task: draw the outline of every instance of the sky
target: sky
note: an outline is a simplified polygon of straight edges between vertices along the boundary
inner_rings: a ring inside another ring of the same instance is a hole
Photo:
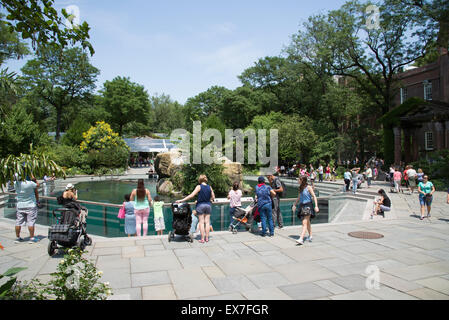
[[[203,0],[167,0],[163,1],[141,0],[55,0],[55,6],[58,11],[69,6],[76,6],[79,10],[80,21],[86,21],[90,26],[90,41],[96,52],[91,58],[91,64],[101,70],[97,80],[97,90],[101,89],[104,82],[118,76],[127,77],[132,81],[143,85],[150,95],[165,94],[183,105],[189,97],[193,97],[213,86],[223,86],[229,89],[234,89],[241,85],[238,76],[247,68],[252,66],[258,59],[268,56],[278,56],[290,42],[290,37],[296,33],[309,16],[337,9],[347,1],[341,0],[281,0],[277,1],[259,0],[229,0],[225,1]],[[29,56],[25,60],[7,62],[6,66],[9,70],[19,72]]]

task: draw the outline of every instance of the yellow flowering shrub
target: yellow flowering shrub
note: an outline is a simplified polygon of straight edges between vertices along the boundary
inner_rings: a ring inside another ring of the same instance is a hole
[[[96,123],[96,126],[91,127],[88,131],[83,133],[83,140],[80,146],[80,150],[83,151],[97,150],[99,151],[108,148],[124,148],[129,149],[125,142],[118,134],[113,131],[108,123],[102,121]]]

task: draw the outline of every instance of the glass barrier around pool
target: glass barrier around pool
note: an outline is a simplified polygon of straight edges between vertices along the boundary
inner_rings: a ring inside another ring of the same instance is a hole
[[[124,226],[124,219],[117,218],[118,213],[121,206],[119,205],[91,202],[89,201],[78,201],[88,209],[87,226],[87,231],[89,234],[107,237],[125,237]],[[223,231],[228,230],[231,219],[229,212],[229,203],[220,203],[212,205],[211,222],[214,231]],[[55,209],[63,207],[58,204],[56,198],[40,196],[40,200],[41,206],[38,213],[37,224],[50,226],[56,222],[52,212]],[[301,221],[294,213],[293,215],[291,208],[296,199],[281,199],[280,207],[283,218],[284,226],[300,225]],[[311,223],[328,223],[328,199],[318,198],[320,212]],[[9,194],[9,199],[4,209],[4,217],[12,220],[16,219],[16,194]],[[171,209],[171,203],[166,203],[163,209],[164,219],[166,228],[163,234],[168,234],[172,229],[173,216]],[[153,208],[151,208],[148,223],[148,231],[147,235],[157,235],[154,228],[153,213]],[[250,204],[249,202],[241,202],[244,208]],[[193,210],[194,208],[194,203],[190,203]]]

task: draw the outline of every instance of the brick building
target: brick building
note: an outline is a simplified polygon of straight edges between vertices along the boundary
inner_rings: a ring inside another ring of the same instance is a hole
[[[449,149],[449,58],[447,50],[441,49],[440,56],[436,62],[398,74],[400,82],[400,89],[394,100],[395,106],[399,106],[408,99],[414,97],[424,99],[423,103],[412,110],[408,110],[400,115],[400,124],[393,128],[394,135],[395,153],[394,161],[396,165],[402,161],[408,162],[415,161],[431,152],[443,149]]]

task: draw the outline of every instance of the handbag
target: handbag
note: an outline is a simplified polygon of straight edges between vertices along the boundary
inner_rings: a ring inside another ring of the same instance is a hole
[[[125,217],[125,210],[124,203],[121,208],[119,210],[118,216],[116,216],[120,219],[124,219]]]

